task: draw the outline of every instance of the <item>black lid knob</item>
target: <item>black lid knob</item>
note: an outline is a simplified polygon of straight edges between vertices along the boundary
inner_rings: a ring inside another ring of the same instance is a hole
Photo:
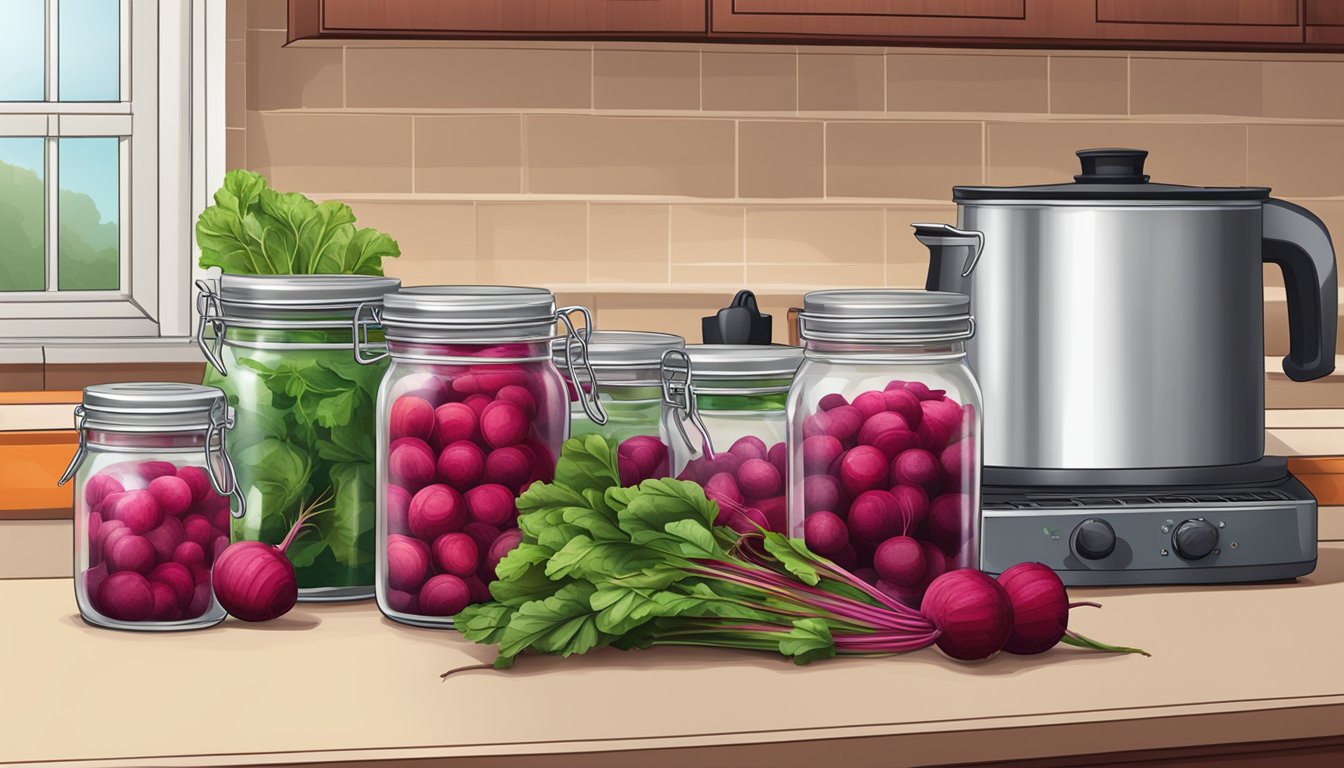
[[[1097,560],[1107,557],[1114,551],[1116,544],[1116,536],[1112,526],[1103,519],[1091,518],[1081,522],[1075,529],[1073,535],[1073,550],[1082,558],[1093,560]]]
[[[755,295],[750,290],[739,290],[730,305],[718,311],[715,315],[702,318],[702,332],[703,342],[707,344],[738,344],[769,345],[772,340],[772,316],[760,313]]]
[[[1188,560],[1196,560],[1204,558],[1213,552],[1217,545],[1219,536],[1217,528],[1207,521],[1200,519],[1185,520],[1178,525],[1172,535],[1173,547],[1180,558]]]
[[[1144,161],[1149,153],[1145,150],[1122,148],[1096,148],[1076,151],[1081,163],[1082,173],[1074,177],[1077,183],[1133,184],[1144,183],[1149,180],[1149,176],[1143,174]]]

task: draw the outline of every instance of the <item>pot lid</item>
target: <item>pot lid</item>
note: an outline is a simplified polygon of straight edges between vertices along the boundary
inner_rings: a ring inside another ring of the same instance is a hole
[[[805,340],[834,342],[921,343],[956,341],[970,338],[974,332],[974,324],[969,312],[969,297],[962,293],[903,289],[840,289],[808,292],[804,297],[804,307],[799,316],[799,336]]]
[[[1075,175],[1073,183],[1066,183],[1009,187],[977,186],[957,186],[953,188],[953,201],[959,203],[973,201],[1067,201],[1118,200],[1156,203],[1199,201],[1204,202],[1265,201],[1271,190],[1266,187],[1207,187],[1154,183],[1143,172],[1144,162],[1148,154],[1146,150],[1122,148],[1096,148],[1076,151],[1082,166],[1082,173]]]
[[[223,423],[231,414],[225,393],[218,388],[194,384],[167,382],[130,382],[90,385],[83,390],[82,408],[85,415],[84,425],[91,429],[149,431],[161,430],[206,429],[212,421]]]
[[[547,339],[555,337],[556,309],[553,293],[543,288],[476,285],[411,286],[388,294],[383,299],[382,323],[389,339],[419,341],[479,338],[520,340]]]
[[[594,330],[587,345],[589,361],[594,368],[657,368],[660,364],[663,353],[670,349],[682,349],[686,344],[681,336],[655,332],[611,331]],[[552,343],[553,361],[563,369],[566,364],[565,345],[568,339],[558,339]]]
[[[702,344],[698,345],[686,345],[685,351],[690,361],[697,379],[771,378],[788,378],[793,376],[802,362],[804,350],[800,347],[773,344],[767,345]]]

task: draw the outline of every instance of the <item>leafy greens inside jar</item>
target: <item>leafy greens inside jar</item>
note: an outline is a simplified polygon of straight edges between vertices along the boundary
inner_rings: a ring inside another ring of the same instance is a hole
[[[218,281],[199,281],[197,338],[210,363],[204,381],[225,391],[237,417],[227,448],[248,505],[246,515],[232,522],[231,539],[278,543],[301,513],[314,514],[309,525],[317,530],[287,550],[295,568],[301,600],[357,599],[372,596],[374,557],[374,399],[386,365],[362,366],[350,357],[355,309],[362,304],[378,305],[383,294],[398,289],[400,280],[382,277],[382,260],[400,255],[396,241],[378,230],[356,227],[352,209],[337,201],[315,202],[299,194],[274,191],[259,174],[238,170],[230,172],[196,226],[201,268],[219,267],[224,273]],[[367,330],[368,341],[381,344],[381,330]]]

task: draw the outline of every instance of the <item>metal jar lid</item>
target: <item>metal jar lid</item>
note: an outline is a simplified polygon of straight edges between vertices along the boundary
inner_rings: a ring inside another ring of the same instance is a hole
[[[805,295],[803,311],[799,315],[799,335],[803,340],[844,343],[916,344],[963,341],[974,336],[974,321],[969,312],[969,297],[961,293],[902,289],[816,290]]]
[[[702,344],[685,346],[685,351],[697,379],[767,379],[792,378],[803,360],[803,348],[784,345],[753,345]]]
[[[213,286],[206,281],[197,282],[205,298],[216,301],[221,315],[233,325],[265,327],[268,320],[296,320],[305,315],[340,315],[347,325],[360,305],[380,301],[384,295],[400,288],[400,279],[380,276],[322,274],[318,275],[241,275],[223,274]]]
[[[392,341],[412,342],[533,341],[555,338],[556,309],[554,296],[548,289],[509,286],[455,285],[451,286],[422,286],[403,288],[384,297],[381,319],[386,338]]]
[[[594,330],[588,343],[588,359],[604,384],[614,375],[619,378],[622,373],[631,373],[633,369],[659,369],[663,354],[668,350],[685,348],[685,340],[680,336],[656,332],[614,331]],[[563,369],[566,364],[566,345],[574,342],[566,339],[557,339],[552,344],[552,355],[554,363]],[[658,378],[656,372],[648,379],[656,385]]]
[[[232,419],[232,410],[228,405],[225,393],[218,388],[200,385],[170,382],[133,382],[90,385],[83,390],[82,406],[76,413],[82,413],[82,427],[95,430],[149,433],[203,431],[220,426]]]

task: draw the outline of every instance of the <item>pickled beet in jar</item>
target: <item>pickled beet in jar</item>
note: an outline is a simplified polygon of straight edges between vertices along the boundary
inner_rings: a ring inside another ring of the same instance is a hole
[[[802,348],[780,345],[690,345],[664,354],[662,370],[664,393],[664,432],[669,436],[676,478],[697,481],[720,507],[718,523],[746,533],[758,526],[781,532],[786,530],[787,507],[785,498],[789,471],[785,439],[787,432],[786,403],[790,385],[803,356]]]
[[[661,426],[662,394],[660,380],[660,362],[665,351],[682,349],[685,345],[683,337],[662,333],[623,331],[594,331],[588,344],[588,358],[599,385],[599,396],[607,415],[606,423],[598,426],[587,415],[579,393],[592,390],[583,367],[576,369],[577,383],[566,376],[565,381],[570,399],[570,436],[599,434],[618,447],[622,485],[630,486],[647,479],[670,476],[670,452]],[[570,364],[565,352],[576,353],[575,343],[562,338],[553,344],[553,358],[556,366],[564,376]]]
[[[496,286],[426,286],[401,289],[384,297],[381,313],[360,313],[357,325],[381,321],[391,362],[377,394],[377,528],[376,597],[381,612],[396,621],[421,626],[445,628],[466,605],[490,600],[487,586],[494,578],[496,564],[519,543],[516,500],[534,481],[552,481],[559,449],[567,437],[570,397],[551,355],[557,320],[565,326],[573,343],[573,360],[587,382],[595,378],[586,363],[590,322],[576,330],[569,316],[586,308],[556,308],[553,295],[545,289]],[[588,418],[599,426],[607,420],[594,388],[588,387],[579,400]],[[358,340],[355,357],[366,364],[383,358],[368,356]]]
[[[225,434],[233,425],[233,414],[222,391],[215,388],[177,383],[149,382],[96,385],[85,388],[82,404],[75,409],[81,443],[59,484],[74,479],[74,567],[76,600],[82,618],[89,624],[108,628],[154,631],[198,629],[218,624],[226,615],[215,599],[211,583],[211,568],[215,558],[228,544],[231,515],[243,512],[241,495],[236,495],[233,472],[225,451]]]
[[[904,290],[836,290],[807,293],[798,326],[807,352],[789,395],[790,531],[812,549],[904,602],[917,606],[929,581],[948,569],[979,567],[981,428],[979,388],[966,362],[964,343],[975,331],[965,294]]]

